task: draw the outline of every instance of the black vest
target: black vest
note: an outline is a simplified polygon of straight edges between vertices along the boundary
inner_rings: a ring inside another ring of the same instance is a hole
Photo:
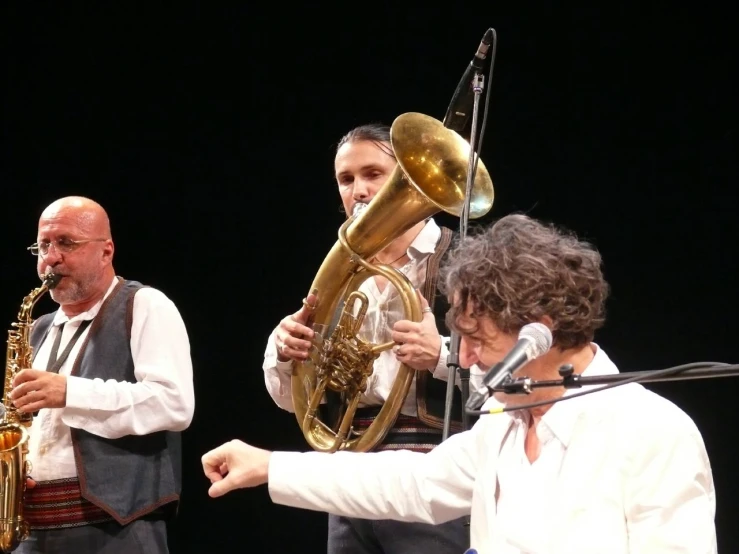
[[[170,508],[176,508],[181,488],[181,440],[179,432],[163,431],[141,436],[130,435],[115,439],[105,439],[81,429],[71,428],[71,434],[82,496],[108,513],[121,524],[125,524],[166,505]],[[119,278],[119,282],[103,303],[99,312],[90,326],[89,331],[71,370],[71,375],[84,378],[136,382],[130,344],[134,294],[145,285],[135,281],[127,281]],[[53,319],[53,313],[38,317],[31,332],[30,341],[36,353],[46,336]]]

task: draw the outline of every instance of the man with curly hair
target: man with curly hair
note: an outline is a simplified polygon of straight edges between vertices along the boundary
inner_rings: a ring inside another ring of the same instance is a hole
[[[563,388],[537,388],[527,396],[497,392],[483,407],[497,412],[482,416],[471,430],[451,437],[426,454],[403,451],[371,453],[340,452],[335,454],[268,452],[235,440],[203,455],[203,470],[212,483],[210,496],[220,496],[233,489],[267,484],[274,503],[359,517],[440,523],[471,513],[471,547],[481,554],[526,553],[716,553],[715,494],[710,464],[701,435],[690,417],[673,403],[633,383],[578,396]],[[440,287],[451,303],[446,322],[461,335],[460,364],[489,368],[500,362],[514,346],[523,325],[541,323],[551,330],[553,341],[550,350],[524,365],[513,376],[544,380],[558,380],[561,366],[571,365],[576,375],[612,375],[619,371],[600,346],[593,342],[595,331],[603,325],[608,286],[602,274],[600,255],[592,246],[567,232],[522,215],[509,215],[481,232],[470,234],[456,245],[444,265]]]

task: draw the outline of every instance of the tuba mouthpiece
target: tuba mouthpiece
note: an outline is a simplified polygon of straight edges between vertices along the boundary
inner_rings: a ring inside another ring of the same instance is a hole
[[[356,217],[357,216],[364,210],[368,207],[368,204],[360,202],[358,202],[353,208],[352,212],[352,216]]]

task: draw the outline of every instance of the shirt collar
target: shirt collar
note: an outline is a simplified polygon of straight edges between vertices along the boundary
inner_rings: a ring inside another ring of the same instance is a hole
[[[88,310],[69,318],[59,307],[54,316],[53,325],[57,326],[63,323],[71,322],[75,322],[93,319],[97,314],[106,298],[111,294],[118,282],[118,277],[114,276],[112,281],[107,290],[103,298],[102,298]]]
[[[416,259],[433,253],[441,235],[441,231],[439,227],[433,219],[429,218],[425,225],[410,245],[408,249],[408,254],[411,259]]]
[[[592,409],[591,402],[598,402],[598,393],[584,395],[580,398],[563,400],[555,403],[542,417],[540,424],[545,424],[552,433],[565,447],[569,445],[577,419]],[[618,370],[615,365],[601,348],[596,343],[590,344],[595,350],[594,358],[581,374],[583,376],[592,376],[617,374]],[[587,390],[600,387],[602,385],[591,385],[572,389],[566,389],[564,397]]]

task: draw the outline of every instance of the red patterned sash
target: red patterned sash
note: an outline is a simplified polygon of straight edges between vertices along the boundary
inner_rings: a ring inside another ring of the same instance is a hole
[[[441,429],[432,428],[416,417],[400,414],[394,425],[388,432],[381,444],[375,447],[375,451],[407,449],[418,452],[428,452],[441,443],[443,433]],[[357,410],[353,422],[354,431],[365,431],[375,419],[379,409],[369,408],[362,408]]]
[[[32,529],[56,529],[105,522],[113,519],[109,514],[82,497],[78,478],[68,478],[41,482],[37,482],[35,487],[27,489],[25,493],[24,516]]]

